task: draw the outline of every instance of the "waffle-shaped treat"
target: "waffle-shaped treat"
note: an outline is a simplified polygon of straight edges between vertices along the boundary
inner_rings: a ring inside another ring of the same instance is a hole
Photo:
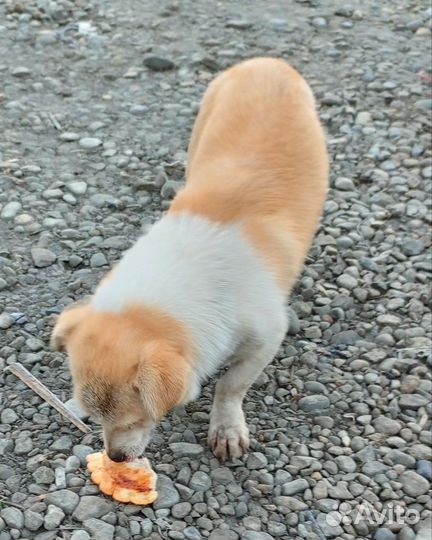
[[[157,498],[156,483],[157,475],[151,468],[147,459],[143,458],[128,462],[117,463],[110,460],[105,452],[97,452],[87,456],[87,466],[93,482],[98,485],[101,491],[105,494],[122,503],[130,503],[138,505],[147,505],[153,503]]]

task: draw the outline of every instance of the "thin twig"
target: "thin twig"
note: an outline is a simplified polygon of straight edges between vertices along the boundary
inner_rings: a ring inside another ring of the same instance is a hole
[[[28,371],[25,367],[20,364],[15,362],[10,365],[6,368],[21,380],[30,388],[68,420],[84,433],[91,433],[91,428],[84,423],[61,402],[58,397],[53,394],[49,389]]]
[[[25,510],[23,506],[13,503],[7,500],[2,497],[0,497],[0,505],[4,504],[8,506],[10,506],[21,510]]]

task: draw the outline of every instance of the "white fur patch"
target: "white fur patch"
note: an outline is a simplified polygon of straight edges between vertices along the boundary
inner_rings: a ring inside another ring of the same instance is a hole
[[[199,383],[214,373],[249,335],[265,340],[284,306],[284,295],[271,274],[265,267],[238,227],[218,225],[198,216],[183,214],[165,216],[123,256],[109,280],[98,288],[92,300],[95,309],[117,313],[132,304],[159,308],[184,323],[191,332],[198,353],[196,387],[191,390],[190,399],[194,399],[199,391]]]

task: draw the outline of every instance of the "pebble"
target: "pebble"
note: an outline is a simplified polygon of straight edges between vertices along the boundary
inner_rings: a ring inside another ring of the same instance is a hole
[[[4,408],[6,409],[3,409],[0,416],[1,422],[3,424],[12,424],[16,422],[19,418],[18,416],[13,409],[8,408]]]
[[[282,494],[285,495],[293,495],[304,492],[305,490],[309,488],[309,482],[305,479],[298,479],[293,481],[283,484],[282,489]]]
[[[40,467],[34,471],[32,475],[36,483],[41,484],[45,484],[49,485],[53,483],[55,479],[55,474],[53,470],[46,466],[42,466]]]
[[[388,417],[383,415],[378,416],[373,422],[374,428],[380,433],[387,435],[397,435],[400,431],[402,426],[399,422]]]
[[[21,203],[17,201],[12,201],[6,204],[5,204],[1,211],[0,216],[2,219],[6,220],[10,220],[14,219],[22,207]]]
[[[237,533],[231,530],[227,529],[214,529],[216,530],[212,531],[208,537],[209,540],[237,540],[239,537]]]
[[[103,499],[99,496],[82,496],[80,500],[73,513],[73,518],[79,521],[83,522],[91,518],[98,518],[106,514],[112,510],[112,503],[109,502]]]
[[[196,527],[190,526],[192,527],[186,527],[183,532],[184,536],[189,540],[199,540],[203,539],[199,531]]]
[[[353,182],[350,178],[342,177],[338,177],[335,181],[335,185],[336,189],[343,191],[352,191],[356,188]]]
[[[399,406],[403,409],[411,409],[416,410],[427,405],[428,403],[428,397],[418,394],[401,394],[399,398]]]
[[[430,481],[432,481],[432,462],[422,459],[418,461],[416,465],[416,469],[417,473],[426,479]]]
[[[1,329],[5,330],[9,328],[14,324],[14,319],[8,314],[4,313],[0,315],[0,329]]]
[[[161,72],[172,70],[176,67],[174,63],[169,59],[157,56],[147,56],[143,61],[144,65],[152,71]]]
[[[101,146],[103,141],[99,139],[94,137],[84,137],[80,139],[79,140],[79,146],[84,149],[89,150],[95,149]]]
[[[47,513],[44,519],[44,527],[48,530],[55,530],[59,527],[63,520],[65,516],[64,512],[59,508],[53,505],[49,505]]]
[[[182,458],[186,457],[190,458],[194,458],[198,457],[203,454],[204,450],[202,446],[198,444],[189,443],[185,442],[179,442],[175,443],[171,443],[169,446],[174,455],[178,458]]]
[[[78,529],[76,530],[74,530],[71,535],[70,540],[91,540],[90,536],[87,531]]]
[[[196,471],[192,476],[189,484],[190,488],[196,491],[204,492],[210,489],[211,485],[211,480],[207,473],[200,471]]]
[[[10,506],[9,507],[3,508],[0,512],[0,516],[9,527],[15,529],[22,529],[24,526],[24,515],[22,511],[14,507]]]
[[[264,532],[258,531],[247,531],[242,534],[241,538],[244,540],[273,540],[273,537],[269,534]]]
[[[42,526],[44,522],[44,517],[39,513],[38,513],[28,509],[24,511],[24,527],[29,530],[33,532],[38,530]]]
[[[394,540],[396,539],[396,535],[389,529],[384,527],[380,527],[380,528],[376,530],[374,536],[374,540]]]
[[[85,194],[87,190],[87,183],[83,181],[74,181],[76,182],[71,182],[67,184],[66,188],[73,194],[77,196],[81,196]]]
[[[164,475],[158,474],[157,489],[159,496],[155,503],[153,505],[154,510],[157,510],[167,508],[171,508],[180,501],[180,497],[179,493],[175,487],[172,480],[168,477]]]
[[[12,75],[18,78],[26,78],[30,76],[31,74],[31,70],[24,66],[16,66],[11,72]]]
[[[33,247],[31,250],[31,256],[33,260],[34,264],[37,268],[44,268],[52,265],[57,259],[57,255],[50,250],[45,248],[37,247]]]
[[[316,394],[314,395],[306,396],[300,399],[298,403],[299,408],[306,412],[315,413],[319,413],[329,408],[330,404],[329,398],[320,394]]]
[[[77,506],[80,500],[78,495],[74,491],[64,489],[52,492],[50,492],[45,500],[46,504],[51,504],[62,509],[67,515],[71,514]]]
[[[253,470],[262,469],[268,466],[268,462],[266,457],[263,453],[259,452],[253,452],[248,454],[246,465],[249,470]]]
[[[95,518],[91,518],[84,521],[84,527],[90,531],[92,540],[113,540],[114,536],[115,530],[114,526],[101,520]]]
[[[358,285],[358,280],[356,279],[352,276],[348,274],[343,274],[336,279],[336,283],[340,286],[350,290],[355,289]]]
[[[399,478],[400,483],[401,481],[403,491],[408,495],[412,497],[417,497],[424,494],[428,492],[430,486],[428,480],[414,471],[405,471]]]
[[[90,266],[93,268],[98,268],[104,266],[108,264],[108,262],[104,254],[100,252],[99,253],[95,253],[91,256],[90,261]]]

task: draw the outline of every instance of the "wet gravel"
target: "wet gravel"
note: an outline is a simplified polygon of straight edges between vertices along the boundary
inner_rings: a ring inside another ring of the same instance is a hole
[[[323,539],[427,540],[431,523],[431,335],[430,290],[431,72],[430,68],[431,10],[426,1],[351,3],[311,0],[234,2],[121,0],[5,0],[0,3],[0,411],[0,540],[98,540],[129,539],[218,540]],[[236,462],[219,464],[205,443],[213,384],[208,384],[197,402],[166,417],[155,433],[147,454],[159,476],[160,499],[150,508],[120,505],[100,495],[84,469],[86,454],[101,447],[100,429],[89,419],[94,432],[84,436],[7,371],[7,365],[18,360],[65,402],[72,396],[66,357],[48,350],[49,335],[57,314],[73,301],[91,293],[99,279],[143,230],[161,216],[183,181],[188,137],[205,87],[219,70],[256,54],[284,57],[303,72],[316,93],[332,159],[331,188],[323,223],[302,276],[292,296],[289,333],[276,358],[249,393],[244,404],[252,436],[251,454]],[[360,517],[364,507],[387,517],[382,521]],[[402,508],[405,522],[388,519],[390,508]]]

